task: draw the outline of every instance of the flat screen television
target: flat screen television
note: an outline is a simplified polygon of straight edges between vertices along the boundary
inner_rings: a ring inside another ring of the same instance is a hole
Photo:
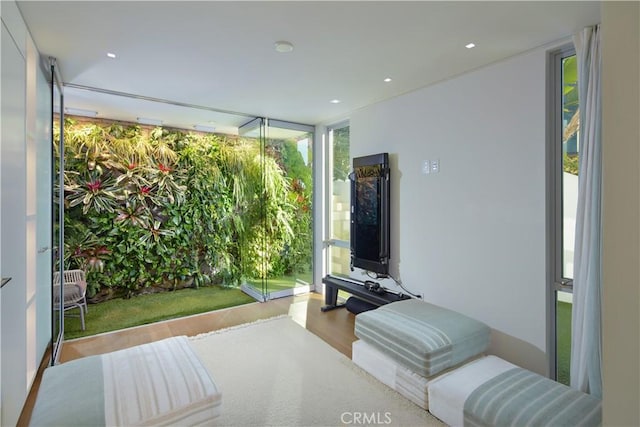
[[[379,276],[386,276],[389,272],[390,244],[390,174],[388,152],[353,158],[353,171],[351,175],[351,235],[350,239],[351,259],[351,268],[358,268],[375,273]]]

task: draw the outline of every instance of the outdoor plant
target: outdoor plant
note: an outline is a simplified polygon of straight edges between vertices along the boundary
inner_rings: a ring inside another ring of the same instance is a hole
[[[290,222],[291,227],[290,234],[296,237],[285,243],[282,252],[282,256],[278,257],[272,271],[280,275],[286,275],[307,272],[311,265],[311,253],[310,249],[312,242],[311,199],[313,182],[310,169],[306,165],[294,142],[284,140],[282,141],[272,141],[268,148],[286,174],[292,177],[289,182],[288,201],[293,210],[293,216],[296,220]]]
[[[293,153],[286,150],[266,155],[261,152],[256,142],[210,134],[187,133],[159,128],[149,129],[133,126],[72,121],[68,119],[65,124],[65,268],[81,268],[88,272],[89,295],[99,299],[163,289],[214,284],[237,287],[246,277],[264,277],[292,270],[308,261],[309,251],[299,250],[298,245],[310,243],[310,171],[301,179],[287,178],[287,169],[296,168]]]
[[[577,151],[572,153],[567,153],[567,146],[569,141],[573,139],[577,147],[577,135],[580,129],[580,112],[578,100],[578,89],[577,84],[578,74],[576,62],[576,56],[572,56],[563,60],[563,117],[567,122],[562,135],[563,147],[563,168],[565,172],[578,176],[579,166],[579,158]]]

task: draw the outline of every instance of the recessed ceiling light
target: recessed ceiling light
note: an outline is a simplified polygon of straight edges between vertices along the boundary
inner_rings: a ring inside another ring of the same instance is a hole
[[[150,118],[138,117],[137,120],[138,123],[148,125],[153,125],[158,126],[162,125],[162,120],[154,119]]]
[[[64,109],[65,113],[66,114],[78,116],[91,117],[96,117],[98,114],[98,112],[90,110],[75,108],[70,108],[68,107]]]
[[[469,43],[466,45],[464,46],[468,49],[471,49],[475,47],[476,45],[473,43]]]
[[[287,53],[293,51],[294,47],[292,43],[287,41],[278,41],[274,43],[275,47],[275,50],[280,53]]]
[[[98,114],[98,112],[90,110],[75,108],[71,108],[67,107],[66,109],[65,107],[65,113],[71,115],[83,116],[88,117],[96,117]]]
[[[116,58],[116,54],[111,52],[108,52],[107,54],[107,58],[108,57],[113,59]]]
[[[387,82],[391,82],[393,80],[389,77],[385,77],[383,81],[389,83]]]
[[[213,132],[215,131],[215,127],[211,126],[203,125],[194,125],[194,129],[198,131],[205,132]]]
[[[341,102],[339,99],[332,99],[330,102],[330,103],[337,104]]]

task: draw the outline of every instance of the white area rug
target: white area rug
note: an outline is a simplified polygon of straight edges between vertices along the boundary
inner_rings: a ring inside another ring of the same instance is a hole
[[[191,339],[193,347],[208,369],[222,394],[221,416],[215,420],[215,425],[238,426],[326,426],[350,425],[441,426],[441,422],[416,405],[381,383],[353,364],[351,360],[296,323],[291,318],[284,316],[198,336]]]

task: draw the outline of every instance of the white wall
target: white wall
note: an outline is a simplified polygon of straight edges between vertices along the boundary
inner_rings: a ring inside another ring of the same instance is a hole
[[[0,421],[1,423],[2,405],[2,368],[1,370],[2,362],[2,317],[0,314]],[[0,18],[0,48],[6,36],[4,25]],[[1,260],[2,256],[1,243],[0,246],[0,277],[5,277],[1,274],[2,270]],[[2,122],[2,115],[0,110],[0,137],[1,139]],[[2,306],[2,292],[0,288],[0,310]],[[2,194],[1,185],[2,181],[0,172],[0,201]],[[2,17],[2,1],[0,1],[0,17]],[[0,86],[0,105],[2,100],[2,94],[1,83]],[[2,157],[1,150],[1,140],[0,141],[0,166],[1,164]],[[0,57],[0,81],[1,79],[1,63],[2,59]],[[0,225],[2,220],[1,209],[0,210]],[[1,229],[0,231],[0,240],[1,238]],[[0,54],[1,57],[1,51]]]
[[[25,107],[26,103],[25,90],[26,79],[25,44],[17,45],[5,25],[8,7],[5,3],[2,10],[2,58],[1,69],[2,85],[1,174],[1,216],[2,274],[13,279],[2,290],[2,306],[0,310],[2,321],[2,411],[0,423],[9,426],[16,423],[27,391],[26,371],[25,288],[26,275],[25,256],[26,250],[25,231],[26,227],[25,218],[25,180],[19,177],[24,167],[25,133]]]
[[[640,426],[640,297],[640,270],[638,264],[640,257],[640,110],[640,2],[602,2],[602,79],[603,125],[602,129],[603,149],[603,392],[603,426]]]
[[[424,295],[424,300],[456,310],[485,322],[494,329],[491,351],[513,362],[546,374],[545,233],[545,49],[538,49],[412,93],[362,109],[351,116],[351,157],[386,151],[390,153],[392,169],[392,248],[391,273],[400,277],[406,287]],[[440,159],[440,173],[426,175],[420,173],[425,159]]]
[[[50,123],[50,101],[48,83],[41,67],[39,55],[14,2],[2,1],[1,45],[1,91],[0,202],[0,263],[2,274],[13,279],[1,290],[0,309],[0,342],[1,358],[0,363],[1,425],[15,425],[50,339],[51,304],[50,299],[50,252],[38,255],[39,244],[50,242],[51,210],[50,206],[51,194],[50,183],[37,181],[50,173]]]

